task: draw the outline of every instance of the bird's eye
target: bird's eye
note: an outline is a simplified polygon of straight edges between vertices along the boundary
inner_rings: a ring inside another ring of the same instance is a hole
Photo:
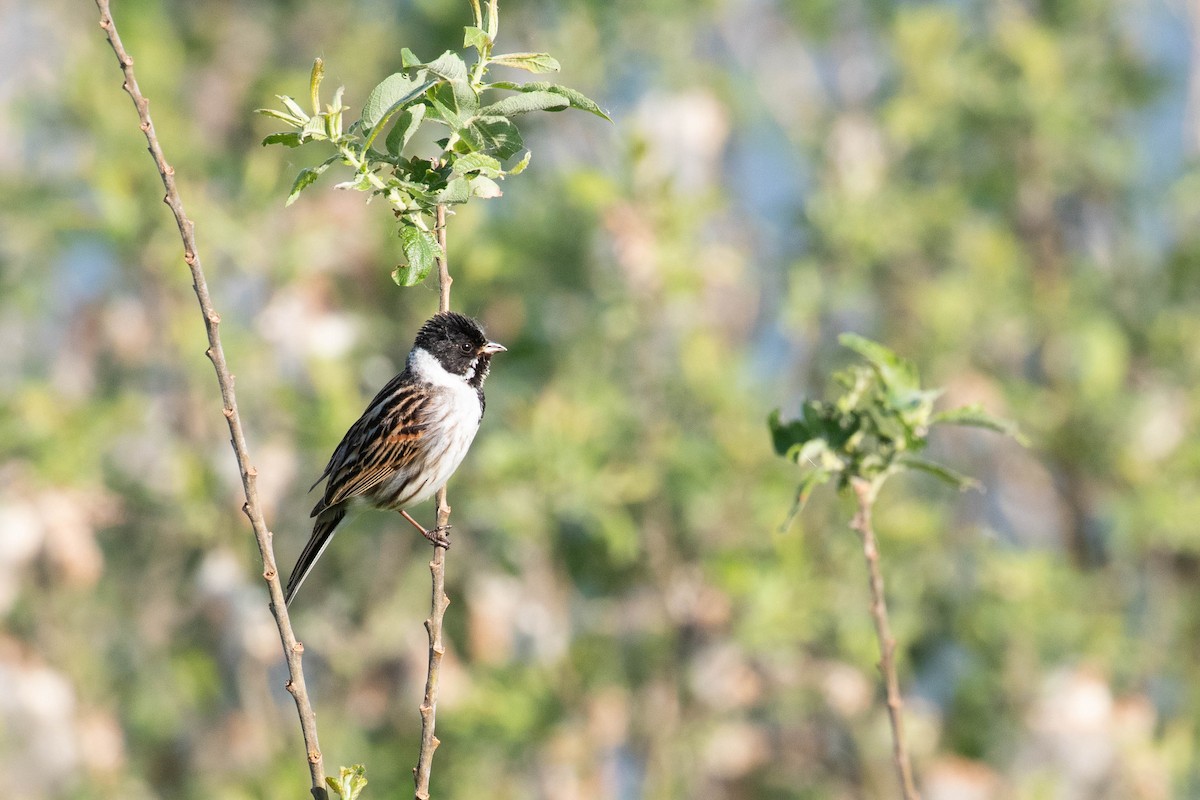
[[[464,353],[469,353],[472,348],[470,344],[466,342],[464,342],[459,345],[460,350]]]

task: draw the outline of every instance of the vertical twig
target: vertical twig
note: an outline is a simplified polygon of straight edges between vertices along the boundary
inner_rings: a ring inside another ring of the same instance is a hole
[[[432,578],[431,613],[425,624],[429,641],[428,666],[424,698],[419,709],[422,721],[421,741],[417,765],[414,769],[415,800],[428,800],[433,754],[440,743],[435,734],[436,713],[441,661],[445,650],[442,635],[442,624],[445,611],[450,602],[445,592],[445,562],[446,548],[435,546],[430,568]],[[453,280],[449,273],[446,245],[446,210],[444,205],[438,205],[436,215],[436,233],[441,252],[438,262],[440,295],[439,310],[444,313],[450,309],[450,288]],[[436,495],[437,513],[436,525],[443,528],[448,524],[451,509],[447,502],[447,494],[444,486]]]
[[[915,786],[907,746],[902,713],[903,702],[900,692],[894,657],[896,642],[890,630],[882,575],[879,563],[879,553],[871,521],[871,511],[875,496],[875,485],[864,479],[856,477],[851,481],[859,507],[850,525],[862,537],[863,551],[867,565],[871,595],[871,611],[881,651],[880,667],[885,681],[886,698],[892,733],[894,762],[905,800],[919,800],[920,796]]]
[[[196,295],[204,318],[209,346],[205,353],[214,366],[222,397],[223,407],[243,484],[245,499],[243,510],[252,525],[264,567],[263,576],[268,585],[272,609],[286,658],[289,674],[287,688],[295,700],[307,753],[312,786],[311,792],[315,800],[325,800],[323,760],[318,742],[315,715],[308,697],[302,667],[303,646],[296,639],[289,620],[272,546],[273,535],[267,526],[258,501],[256,484],[257,470],[251,465],[236,401],[233,376],[229,371],[218,332],[220,318],[212,303],[195,241],[194,224],[186,215],[174,178],[174,170],[166,160],[148,109],[149,101],[141,92],[134,74],[133,60],[124,48],[111,14],[108,0],[95,0],[100,13],[100,23],[124,73],[124,89],[133,100],[152,156],[160,174],[166,193],[164,200],[174,214],[184,249],[184,259],[190,270]]]

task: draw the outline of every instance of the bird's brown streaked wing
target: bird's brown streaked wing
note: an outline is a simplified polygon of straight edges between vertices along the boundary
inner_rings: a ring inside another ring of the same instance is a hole
[[[388,406],[380,413],[373,408],[347,433],[348,446],[331,473],[322,504],[327,507],[368,492],[377,485],[410,465],[426,445],[423,436],[427,426],[424,420],[430,415],[432,397],[424,393],[401,390],[391,397],[382,399]]]

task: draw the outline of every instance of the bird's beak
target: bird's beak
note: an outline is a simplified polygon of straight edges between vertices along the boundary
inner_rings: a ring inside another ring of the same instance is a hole
[[[507,348],[500,344],[495,342],[489,342],[481,348],[481,353],[491,355],[499,352],[503,352],[507,350]]]

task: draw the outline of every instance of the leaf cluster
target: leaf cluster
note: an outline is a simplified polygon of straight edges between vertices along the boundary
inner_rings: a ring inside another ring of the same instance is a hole
[[[960,489],[978,487],[976,481],[921,455],[927,446],[929,429],[938,423],[983,427],[1021,439],[1014,424],[991,416],[978,405],[938,412],[933,409],[942,389],[922,389],[915,365],[881,344],[848,332],[839,337],[840,343],[860,355],[866,363],[853,365],[833,377],[843,392],[832,401],[805,400],[799,418],[783,422],[777,409],[770,415],[768,422],[776,452],[806,468],[788,522],[801,510],[816,487],[836,478],[840,490],[857,478],[869,482],[873,496],[889,476],[904,469],[920,469]]]
[[[549,82],[485,81],[491,66],[504,66],[536,73],[556,72],[560,65],[550,54],[529,52],[493,53],[499,22],[497,0],[489,2],[484,13],[477,0],[472,0],[475,24],[465,28],[463,55],[476,51],[471,66],[462,55],[448,51],[430,61],[423,61],[407,48],[401,50],[403,70],[387,77],[368,94],[359,119],[346,126],[342,86],[322,109],[320,90],[325,68],[322,59],[314,61],[309,88],[310,113],[291,97],[279,96],[283,109],[257,109],[260,113],[287,124],[292,130],[270,134],[262,142],[295,148],[310,142],[323,142],[335,151],[325,161],[298,173],[287,200],[289,205],[335,163],[350,167],[354,174],[334,188],[350,189],[385,198],[397,218],[405,264],[393,271],[393,279],[403,287],[425,280],[441,254],[432,223],[437,206],[467,203],[472,197],[495,198],[502,194],[497,181],[524,171],[532,154],[515,159],[525,147],[514,117],[533,111],[561,111],[573,107],[610,119],[598,105],[578,91]],[[421,127],[437,126],[436,153],[414,156],[410,146]]]
[[[326,776],[326,783],[334,796],[342,800],[357,800],[368,782],[363,765],[359,764],[352,767],[340,767],[338,777]]]

